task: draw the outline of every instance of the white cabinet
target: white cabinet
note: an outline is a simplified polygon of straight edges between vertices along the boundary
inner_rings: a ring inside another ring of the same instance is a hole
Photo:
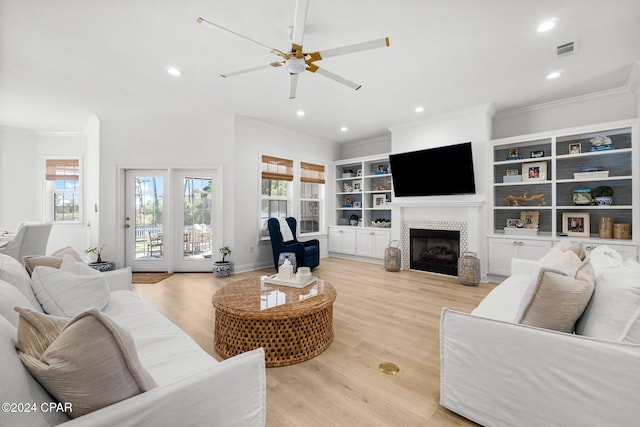
[[[374,258],[384,258],[385,249],[388,247],[390,240],[390,232],[387,230],[370,229],[358,229],[356,233],[356,255]]]
[[[514,238],[489,238],[488,241],[488,273],[500,276],[510,276],[511,258],[519,258],[531,260],[537,260],[547,253],[553,247],[553,242],[549,240],[528,239]]]
[[[349,254],[356,254],[356,227],[329,227],[328,240],[328,248],[330,252]]]
[[[390,231],[373,228],[354,227],[348,226],[344,227],[336,226],[331,226],[329,229],[329,239],[328,244],[329,252],[339,254],[355,255],[368,258],[384,259],[385,250],[389,246],[390,239]]]
[[[616,251],[621,255],[624,260],[631,258],[632,259],[637,260],[638,252],[637,246],[633,245],[623,245],[619,244],[605,243],[608,247]],[[593,243],[589,242],[582,245],[586,255],[589,255],[590,252],[598,246],[601,246],[597,243]]]

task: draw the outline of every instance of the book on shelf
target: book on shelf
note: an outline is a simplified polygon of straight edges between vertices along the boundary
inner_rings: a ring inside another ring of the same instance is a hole
[[[597,179],[606,178],[610,175],[608,170],[602,170],[602,171],[580,172],[575,172],[574,175],[574,179]]]

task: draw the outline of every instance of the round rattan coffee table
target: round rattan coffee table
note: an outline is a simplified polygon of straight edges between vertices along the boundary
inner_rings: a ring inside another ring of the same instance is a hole
[[[215,311],[215,328],[214,341],[216,352],[222,357],[227,358],[263,346],[265,353],[265,361],[267,368],[294,364],[313,358],[328,348],[333,339],[333,303],[336,298],[336,290],[329,284],[320,280],[303,288],[299,288],[261,283],[260,279],[248,279],[231,283],[217,291],[212,300]]]

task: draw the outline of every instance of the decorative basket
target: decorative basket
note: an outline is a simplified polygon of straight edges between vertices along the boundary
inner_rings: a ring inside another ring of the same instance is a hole
[[[396,240],[392,240],[389,244],[385,251],[384,264],[385,270],[389,271],[396,272],[400,270],[401,260],[401,251],[399,248],[400,241]]]
[[[630,233],[630,224],[620,223],[618,223],[613,225],[613,235],[614,239],[625,239],[627,240],[631,238]]]
[[[479,284],[481,279],[480,274],[480,260],[476,257],[476,253],[472,252],[463,252],[462,256],[458,260],[458,280],[460,284],[471,286],[475,286]]]
[[[602,217],[599,221],[599,238],[606,238],[610,239],[613,238],[613,230],[614,222],[613,218],[607,217]]]

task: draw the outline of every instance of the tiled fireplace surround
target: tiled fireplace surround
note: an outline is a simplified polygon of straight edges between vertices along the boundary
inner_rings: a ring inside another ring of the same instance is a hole
[[[482,209],[484,203],[480,201],[431,201],[425,202],[392,203],[397,210],[393,213],[395,218],[400,218],[400,230],[399,230],[402,254],[402,269],[409,269],[410,246],[410,229],[453,230],[460,231],[460,254],[469,251],[475,252],[479,257],[484,258],[481,242],[481,236],[484,216]]]

